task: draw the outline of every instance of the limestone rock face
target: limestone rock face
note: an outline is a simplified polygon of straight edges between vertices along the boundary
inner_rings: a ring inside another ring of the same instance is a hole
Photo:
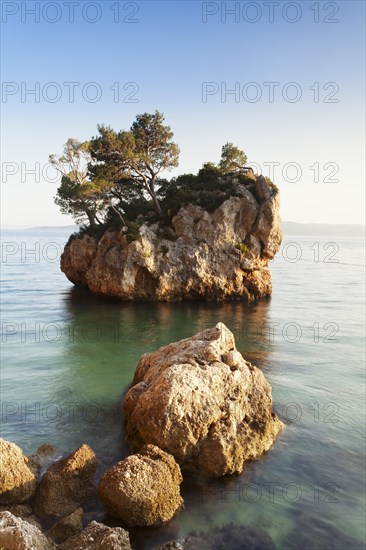
[[[16,444],[0,439],[0,504],[3,505],[16,503],[22,503],[31,497],[35,491],[36,487],[36,478],[34,474],[30,469],[28,463],[28,458],[24,455],[22,451]]]
[[[183,501],[180,495],[180,485],[182,478],[180,468],[172,456],[152,445],[145,445],[138,454],[131,455],[118,463],[105,473],[100,480],[98,490],[99,496],[107,510],[110,514],[121,519],[127,526],[144,526],[159,525],[171,519],[182,505]]]
[[[218,323],[214,328],[206,330],[190,338],[179,341],[142,356],[137,366],[132,385],[124,399],[124,408],[126,416],[126,439],[133,451],[138,451],[145,443],[151,443],[173,455],[182,468],[211,477],[242,472],[246,460],[254,459],[270,448],[283,426],[272,410],[271,388],[260,369],[246,362],[235,346],[234,336],[224,324]]]
[[[45,536],[37,527],[18,517],[14,516],[9,511],[0,512],[0,548],[3,548],[7,550],[52,550],[56,549],[56,545]]]
[[[65,458],[56,462],[48,468],[41,481],[36,494],[34,506],[35,513],[41,518],[62,517],[74,511],[85,501],[95,493],[94,477],[97,465],[97,461],[94,452],[88,445],[84,444],[75,451]]]
[[[282,237],[279,213],[279,193],[268,185],[263,177],[259,175],[251,191],[237,182],[237,196],[233,196],[221,204],[214,212],[210,213],[195,204],[182,207],[172,221],[170,239],[160,235],[158,224],[141,225],[138,239],[129,244],[123,231],[106,231],[100,239],[85,235],[70,239],[61,258],[61,269],[73,284],[88,287],[93,293],[126,300],[171,301],[194,299],[218,300],[231,299],[254,299],[272,295],[271,274],[267,268],[269,260],[278,252]]]
[[[117,527],[112,528],[100,523],[93,521],[78,535],[72,537],[62,544],[58,546],[58,550],[132,550],[131,547],[128,532],[121,528]]]

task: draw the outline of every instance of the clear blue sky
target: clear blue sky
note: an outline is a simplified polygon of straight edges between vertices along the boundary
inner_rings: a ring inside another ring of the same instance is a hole
[[[2,224],[65,225],[72,220],[61,215],[52,201],[58,184],[47,181],[42,170],[50,153],[58,153],[69,136],[85,140],[96,134],[96,123],[106,123],[117,129],[128,128],[137,113],[163,110],[181,149],[180,167],[173,173],[196,172],[205,161],[219,161],[221,145],[230,140],[247,152],[249,164],[259,163],[264,174],[269,175],[267,163],[276,162],[274,180],[281,190],[282,219],[302,222],[363,223],[365,177],[363,157],[364,145],[364,39],[365,5],[363,1],[319,2],[251,2],[147,1],[143,2],[86,2],[2,2],[2,196]],[[24,171],[34,168],[36,162],[40,164],[40,182]],[[204,89],[213,91],[203,102],[202,93],[205,82],[215,83]],[[70,103],[68,82],[75,82],[74,101]],[[135,104],[124,102],[138,85]],[[24,92],[39,85],[39,99]],[[273,102],[269,100],[269,82],[275,82]],[[233,9],[236,4],[239,10],[235,15],[225,14],[224,9]],[[39,6],[39,21],[28,11]],[[99,101],[91,102],[97,90],[102,94]],[[224,93],[236,87],[240,95]],[[74,22],[70,22],[71,7],[74,11]],[[302,93],[297,103],[290,100]],[[117,81],[121,97],[116,98]],[[60,100],[51,102],[58,92]],[[123,85],[136,82],[124,90]]]

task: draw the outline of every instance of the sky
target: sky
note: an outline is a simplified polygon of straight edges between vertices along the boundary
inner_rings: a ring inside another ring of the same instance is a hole
[[[363,1],[277,1],[211,2],[189,1],[65,1],[15,2],[2,0],[2,20],[1,225],[66,225],[72,223],[72,218],[62,215],[53,201],[59,182],[48,165],[48,154],[61,153],[63,145],[70,136],[84,141],[96,135],[96,124],[108,124],[117,130],[129,128],[138,113],[162,111],[181,150],[179,167],[166,176],[196,171],[207,161],[219,162],[222,144],[232,142],[246,152],[249,165],[273,180],[281,191],[281,219],[307,223],[364,223],[365,173],[364,169],[365,5]]]

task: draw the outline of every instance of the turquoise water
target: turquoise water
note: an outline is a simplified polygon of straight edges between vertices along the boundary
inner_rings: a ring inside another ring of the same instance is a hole
[[[272,386],[275,409],[286,426],[272,450],[262,458],[248,465],[242,475],[202,485],[183,484],[186,509],[164,528],[137,530],[131,534],[136,549],[152,549],[161,542],[194,531],[203,531],[232,522],[265,530],[279,549],[362,548],[365,535],[364,482],[364,436],[365,432],[364,375],[364,242],[360,239],[337,238],[335,244],[329,244],[332,239],[295,236],[286,236],[281,252],[271,264],[273,276],[273,295],[270,300],[248,305],[239,303],[213,304],[198,303],[176,304],[125,304],[96,298],[74,288],[59,270],[59,252],[68,235],[65,231],[4,231],[2,247],[2,437],[14,441],[28,454],[47,441],[56,444],[60,455],[71,451],[85,441],[92,446],[100,461],[98,475],[128,452],[123,442],[123,421],[120,404],[141,354],[222,321],[234,332],[238,348],[244,356],[261,368]],[[103,510],[98,506],[86,516],[103,520]]]

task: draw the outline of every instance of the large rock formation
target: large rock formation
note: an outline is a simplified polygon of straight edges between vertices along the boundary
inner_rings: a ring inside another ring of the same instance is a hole
[[[0,548],[6,550],[52,550],[56,549],[56,545],[35,526],[20,518],[13,515],[8,511],[0,512]]]
[[[142,356],[137,367],[132,385],[124,399],[124,407],[126,415],[126,438],[132,450],[137,451],[144,443],[151,443],[171,454],[184,469],[202,473],[208,476],[219,476],[242,471],[246,460],[256,458],[269,449],[283,426],[272,410],[271,388],[260,370],[246,361],[236,349],[233,335],[224,324],[219,323],[212,329],[206,330],[190,338],[174,343]]]
[[[172,456],[152,445],[145,445],[138,454],[129,456],[115,465],[103,475],[99,483],[98,492],[101,500],[110,514],[119,518],[128,526],[144,526],[159,525],[171,519],[182,505],[183,501],[180,495],[180,484],[183,480],[180,469]]]
[[[84,502],[94,495],[95,491],[94,478],[97,465],[97,461],[93,451],[88,445],[84,444],[65,458],[51,465],[44,475],[37,490],[34,505],[34,510],[39,517],[44,518],[56,518],[64,516],[73,512]]]
[[[22,451],[16,444],[0,439],[0,505],[24,502],[32,496],[36,488],[36,478],[29,466],[28,458],[24,455]]]
[[[172,227],[166,230],[164,236],[158,224],[141,225],[137,239],[129,243],[123,231],[106,231],[100,239],[85,234],[72,239],[67,244],[61,259],[61,269],[73,284],[89,288],[93,293],[125,300],[171,301],[200,298],[210,300],[237,299],[253,299],[269,296],[271,292],[271,275],[266,266],[279,249],[282,237],[279,214],[279,193],[260,176],[256,180],[251,191],[235,180],[236,194],[221,204],[214,212],[210,213],[195,204],[182,207],[172,221]]]

